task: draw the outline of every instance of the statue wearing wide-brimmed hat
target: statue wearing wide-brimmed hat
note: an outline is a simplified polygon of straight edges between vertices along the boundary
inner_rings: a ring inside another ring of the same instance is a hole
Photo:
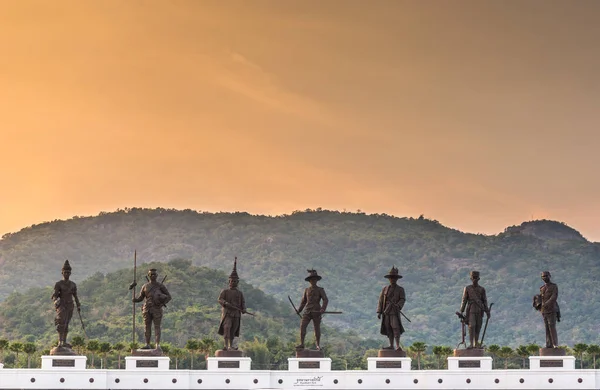
[[[384,287],[381,292],[379,297],[377,309],[378,319],[381,319],[380,333],[387,336],[389,340],[389,345],[383,349],[394,349],[394,340],[396,344],[396,350],[401,351],[400,342],[400,335],[405,332],[401,319],[400,314],[406,300],[404,288],[398,285],[397,282],[402,277],[397,269],[394,265],[385,277],[389,280],[389,285]]]
[[[304,309],[304,312],[301,316],[300,338],[302,342],[295,348],[300,349],[305,349],[305,339],[307,327],[310,321],[313,322],[316,344],[316,349],[320,350],[320,343],[321,337],[320,326],[322,313],[325,312],[328,304],[328,300],[324,288],[317,286],[317,282],[323,278],[314,269],[306,270],[310,274],[304,279],[310,283],[310,287],[306,288],[303,294],[301,302],[297,312],[300,314]]]
[[[54,292],[51,298],[53,298],[56,312],[55,323],[59,338],[57,347],[52,350],[50,354],[65,355],[71,355],[75,353],[71,351],[71,345],[66,342],[69,329],[69,324],[72,318],[75,306],[76,305],[78,311],[80,311],[80,303],[77,294],[77,286],[70,278],[72,268],[68,260],[66,260],[61,271],[63,279],[57,282],[54,287]]]
[[[467,321],[469,332],[469,345],[466,349],[482,348],[479,342],[479,336],[482,326],[484,313],[486,313],[489,319],[490,315],[490,311],[487,300],[485,288],[479,285],[480,275],[480,271],[470,271],[470,278],[473,283],[464,288],[460,310],[460,315]]]

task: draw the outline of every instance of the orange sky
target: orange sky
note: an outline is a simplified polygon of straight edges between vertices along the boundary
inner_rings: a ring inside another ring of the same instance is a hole
[[[463,231],[494,234],[533,217],[560,220],[579,230],[588,239],[600,242],[600,183],[595,172],[600,163],[600,22],[600,3],[594,0],[497,2],[465,1],[150,1],[0,1],[0,235],[36,223],[128,207],[168,207],[215,211],[243,211],[271,215],[318,207],[388,213],[400,216],[426,216]]]

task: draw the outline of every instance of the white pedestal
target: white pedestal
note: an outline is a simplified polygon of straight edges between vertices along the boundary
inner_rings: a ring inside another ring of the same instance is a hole
[[[492,357],[480,356],[478,357],[448,357],[448,370],[454,371],[461,370],[469,371],[478,370],[492,370]]]
[[[224,370],[233,371],[251,371],[251,358],[247,357],[208,357],[207,362],[207,370],[212,371]]]
[[[169,366],[170,358],[165,356],[125,356],[126,370],[169,370]]]
[[[288,358],[288,371],[300,372],[303,371],[331,371],[331,358]]]
[[[575,362],[576,358],[573,356],[529,356],[530,370],[547,370],[551,371],[564,370],[575,370]]]
[[[69,355],[43,355],[41,357],[42,361],[41,368],[49,370],[66,370],[70,369],[75,370],[85,370],[86,366],[87,356]]]
[[[412,359],[407,357],[402,358],[384,357],[371,357],[367,359],[368,361],[368,371],[379,371],[383,372],[394,371],[411,371],[411,363]]]
[[[3,367],[3,365],[1,362],[0,364],[0,369],[4,368]]]

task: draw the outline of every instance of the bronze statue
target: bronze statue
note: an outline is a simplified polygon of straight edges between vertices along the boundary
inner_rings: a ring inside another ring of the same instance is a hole
[[[389,285],[384,287],[379,297],[377,309],[377,317],[382,320],[381,323],[380,333],[387,336],[389,340],[389,346],[383,349],[394,349],[394,341],[395,339],[397,351],[403,350],[400,346],[400,336],[405,331],[401,321],[400,314],[405,302],[405,292],[403,287],[397,285],[398,279],[402,278],[396,267],[392,267],[389,273],[385,276],[389,281]]]
[[[154,324],[155,334],[155,349],[160,350],[161,327],[161,323],[163,312],[163,307],[171,300],[171,296],[169,292],[162,282],[157,281],[158,274],[155,268],[148,270],[148,275],[149,281],[143,285],[137,298],[131,300],[136,303],[144,301],[142,312],[145,325],[145,339],[146,345],[141,349],[149,350],[153,348],[150,345],[152,323]]]
[[[558,294],[558,288],[556,284],[551,282],[551,275],[549,271],[545,271],[541,273],[541,278],[545,284],[540,287],[540,294],[535,296],[534,299],[533,305],[535,309],[541,312],[545,326],[546,336],[546,348],[558,348],[558,339],[556,327],[556,322],[560,322],[560,310],[557,302]]]
[[[54,292],[51,298],[53,299],[56,311],[55,323],[59,338],[58,345],[58,349],[65,349],[70,350],[71,345],[66,342],[69,329],[69,324],[72,318],[74,309],[74,303],[76,304],[77,310],[80,313],[80,303],[77,294],[77,286],[70,278],[72,268],[71,267],[68,260],[66,260],[62,268],[63,279],[57,282],[54,287]]]
[[[229,288],[222,290],[219,296],[218,301],[222,307],[221,320],[217,334],[224,336],[224,346],[223,350],[237,350],[237,347],[233,348],[233,342],[235,337],[239,337],[240,333],[241,314],[247,314],[243,293],[238,288],[239,279],[236,268],[237,266],[237,256],[234,260],[233,269],[229,277]]]
[[[489,320],[491,314],[488,306],[485,288],[479,285],[480,275],[479,271],[470,271],[470,277],[472,281],[472,285],[466,286],[463,293],[462,302],[460,309],[460,315],[463,316],[465,323],[468,324],[470,345],[466,349],[481,348],[479,341],[479,336],[482,324],[484,312],[486,313]],[[466,314],[464,314],[466,308]]]
[[[306,309],[301,316],[301,320],[300,335],[301,341],[300,345],[296,346],[297,349],[305,349],[305,339],[307,327],[311,320],[313,323],[314,331],[316,342],[316,349],[320,351],[320,336],[321,338],[320,326],[322,315],[326,310],[328,304],[328,300],[324,288],[317,286],[317,282],[323,278],[318,275],[316,270],[312,269],[307,271],[310,275],[304,279],[310,283],[310,287],[305,289],[300,305],[297,312],[300,315],[304,309]]]

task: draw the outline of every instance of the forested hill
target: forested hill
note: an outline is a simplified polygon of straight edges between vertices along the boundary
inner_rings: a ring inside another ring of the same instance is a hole
[[[310,210],[277,217],[253,216],[246,213],[199,213],[191,210],[127,209],[101,215],[39,224],[5,236],[0,242],[0,297],[35,286],[49,286],[59,279],[62,264],[67,257],[73,266],[73,281],[81,280],[97,272],[105,273],[132,266],[134,249],[138,250],[138,262],[168,261],[181,258],[191,260],[194,265],[202,265],[229,273],[234,256],[238,256],[238,272],[243,280],[281,300],[287,300],[288,294],[299,303],[307,268],[315,267],[324,278],[320,283],[327,291],[331,310],[340,310],[345,314],[325,318],[328,324],[358,330],[369,336],[379,337],[375,311],[378,294],[387,281],[383,277],[394,264],[405,277],[400,281],[407,293],[405,312],[413,322],[407,325],[406,341],[421,340],[438,344],[458,343],[459,324],[454,313],[459,307],[463,287],[469,283],[468,274],[471,269],[479,270],[490,301],[496,303],[486,338],[492,343],[519,344],[542,341],[544,332],[539,314],[531,309],[531,297],[539,291],[541,270],[550,270],[559,288],[563,320],[559,326],[562,343],[595,341],[600,331],[599,289],[595,280],[600,273],[600,244],[588,242],[575,230],[559,222],[535,221],[512,227],[495,236],[466,234],[425,218],[398,218],[386,215]]]

